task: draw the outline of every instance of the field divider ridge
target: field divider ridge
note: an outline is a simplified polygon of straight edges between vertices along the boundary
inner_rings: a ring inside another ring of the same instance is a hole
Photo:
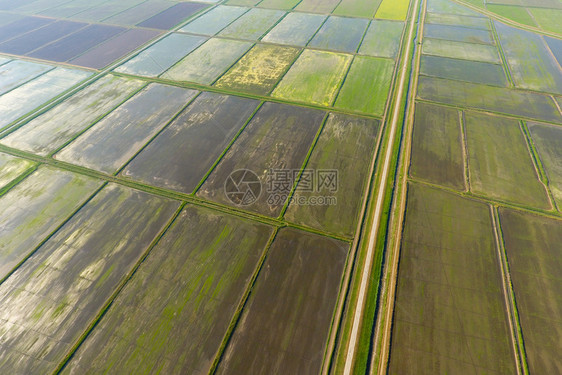
[[[132,78],[173,86],[198,90],[203,91],[235,96],[275,103],[288,104],[305,108],[317,109],[359,117],[369,118],[381,120],[382,116],[359,112],[340,109],[333,107],[318,105],[310,103],[297,101],[291,101],[270,96],[259,95],[250,93],[219,88],[215,86],[209,86],[191,82],[180,82],[159,78],[138,76],[124,73],[112,72],[112,75]]]
[[[509,267],[499,216],[498,209],[496,206],[490,205],[490,213],[492,221],[498,259],[502,282],[502,289],[508,320],[515,363],[518,375],[528,375],[529,373],[522,332],[512,283],[510,274]]]
[[[150,254],[153,249],[159,242],[176,220],[184,208],[187,203],[181,203],[172,216],[160,231],[157,236],[153,239],[147,248],[140,256],[136,263],[132,267],[123,277],[112,293],[99,310],[95,317],[89,322],[84,331],[80,336],[72,345],[68,352],[55,369],[52,374],[60,374],[78,349],[101,320],[111,306],[119,294],[125,287],[128,282],[134,275],[141,265]]]
[[[23,151],[11,148],[0,144],[0,151],[15,156],[36,162],[42,164],[49,165],[60,169],[98,179],[107,182],[111,182],[162,197],[183,201],[220,212],[251,220],[275,227],[281,227],[286,226],[300,229],[307,232],[321,235],[327,237],[350,243],[353,239],[333,233],[327,232],[310,227],[286,221],[230,206],[199,198],[192,195],[176,191],[166,189],[115,176],[84,167],[46,157],[36,155]]]
[[[31,257],[52,237],[67,223],[87,204],[107,185],[107,182],[103,182],[90,196],[86,198],[82,204],[81,204],[74,210],[58,225],[28,253],[9,271],[0,280],[0,285],[4,283],[17,269]]]
[[[282,220],[288,208],[292,198],[301,179],[313,151],[324,128],[328,118],[329,113],[325,113],[324,118],[323,118],[305,157],[302,163],[297,176],[294,181],[290,191],[284,204],[278,217],[279,220]]]
[[[464,181],[466,189],[465,192],[469,193],[471,190],[470,166],[469,163],[469,153],[467,139],[466,129],[465,112],[463,111],[459,111],[459,122],[461,138],[461,146],[463,161],[464,171],[463,175],[464,177]]]
[[[242,313],[247,303],[256,281],[262,269],[272,244],[278,233],[280,228],[274,228],[273,232],[264,248],[263,252],[253,273],[248,283],[240,300],[236,310],[233,315],[230,323],[226,331],[209,371],[208,375],[214,375],[216,372],[219,364],[224,355],[226,349],[242,315]]]
[[[557,206],[556,201],[550,187],[548,176],[541,161],[539,154],[534,144],[529,130],[527,124],[523,121],[519,121],[519,126],[523,136],[535,171],[538,179],[543,186],[547,195],[552,208],[557,211],[559,211]]]

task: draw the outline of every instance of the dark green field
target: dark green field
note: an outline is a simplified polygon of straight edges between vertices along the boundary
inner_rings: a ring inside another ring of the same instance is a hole
[[[529,368],[530,374],[556,374],[562,372],[562,359],[560,355],[562,348],[562,297],[560,293],[562,282],[562,253],[560,252],[562,240],[562,221],[507,209],[501,209],[500,214],[501,223],[514,291],[518,308]]]

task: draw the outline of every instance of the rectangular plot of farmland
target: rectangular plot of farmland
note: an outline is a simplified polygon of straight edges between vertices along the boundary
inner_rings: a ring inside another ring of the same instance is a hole
[[[495,25],[516,86],[523,88],[539,91],[544,91],[558,94],[562,94],[562,71],[556,60],[553,57],[540,36],[526,31],[513,28],[495,21]]]
[[[128,54],[142,45],[153,39],[160,34],[159,31],[142,29],[130,29],[110,40],[100,44],[74,59],[70,61],[71,64],[98,69],[103,68]]]
[[[178,31],[208,35],[214,35],[220,31],[249,10],[249,8],[220,5],[192,21]]]
[[[165,30],[170,29],[192,15],[208,7],[208,4],[196,3],[179,3],[139,23],[138,26]]]
[[[562,283],[562,256],[560,252],[560,245],[562,241],[562,221],[506,209],[500,209],[500,216],[511,277],[523,335],[525,344],[525,351],[529,367],[529,372],[533,374],[553,374],[562,372],[562,359],[560,355],[562,348],[562,298],[560,294],[560,287]]]
[[[425,55],[421,59],[420,74],[443,78],[493,85],[493,86],[506,87],[508,82],[501,65],[493,64],[482,62]]]
[[[18,158],[4,153],[0,153],[0,190],[1,190],[14,180],[20,176],[25,172],[29,170],[36,164],[32,162],[25,159]]]
[[[529,128],[532,140],[537,150],[541,162],[546,172],[549,183],[549,187],[559,208],[562,207],[562,128],[555,126],[551,126],[534,123],[528,123]]]
[[[436,24],[456,26],[462,26],[486,30],[490,30],[490,21],[486,18],[466,16],[450,14],[438,13],[426,13],[425,22],[431,24]]]
[[[544,186],[540,183],[523,135],[517,120],[489,116],[473,113],[465,113],[470,179],[472,191],[499,199],[515,202],[533,207],[549,209],[550,205]]]
[[[124,11],[103,20],[103,22],[120,25],[135,25],[173,6],[175,3],[165,0],[154,0],[141,3]]]
[[[330,114],[308,162],[305,171],[296,189],[295,195],[284,217],[289,221],[319,229],[328,232],[350,237],[354,235],[362,202],[360,198],[364,193],[372,156],[375,150],[380,124],[378,120],[355,117],[339,114]],[[328,185],[328,171],[335,171],[337,180],[335,187]],[[310,202],[311,197],[323,197],[324,204],[314,204]],[[323,176],[321,171],[326,171]]]
[[[400,22],[385,20],[373,20],[370,25],[365,35],[360,48],[358,52],[361,54],[379,57],[396,58],[400,45],[400,40],[404,26],[404,22]]]
[[[302,0],[263,0],[259,2],[258,7],[267,8],[279,9],[288,10],[292,9],[294,6],[298,4]]]
[[[382,19],[395,20],[405,21],[408,13],[408,9],[410,1],[408,0],[397,0],[399,1],[391,0],[383,0],[377,10],[374,18]]]
[[[495,46],[480,44],[449,41],[440,39],[424,38],[423,41],[423,53],[429,55],[477,61],[501,64],[501,61],[498,51]]]
[[[83,333],[118,286],[141,258],[153,240],[164,228],[179,206],[178,202],[115,185],[108,185],[89,202],[0,286],[0,320],[7,329],[3,333],[0,354],[0,368],[3,372],[34,373],[51,373]]]
[[[410,174],[414,177],[434,183],[450,187],[459,190],[465,190],[465,172],[460,119],[458,110],[424,103],[417,103],[416,105],[413,131],[412,150],[410,165]]]
[[[188,55],[160,77],[176,81],[189,81],[209,85],[211,84],[233,64],[252,47],[252,43],[243,41],[214,38],[207,41],[194,51]]]
[[[323,15],[296,13],[290,13],[285,17],[266,35],[262,39],[262,41],[280,44],[287,44],[299,46],[305,46],[314,35],[327,17]]]
[[[127,79],[111,76],[105,76],[72,96],[40,116],[32,120],[25,125],[1,140],[1,144],[42,155],[47,155],[63,145],[89,126],[98,118],[119,105],[143,86],[143,81]]]
[[[357,17],[372,18],[374,15],[382,0],[369,1],[361,0],[342,0],[339,4],[335,10],[334,8],[333,14],[351,17]]]
[[[22,35],[0,44],[0,52],[19,55],[24,55],[46,44],[55,41],[88,25],[84,23],[65,21],[57,21],[39,29]]]
[[[467,43],[493,44],[492,34],[487,30],[475,29],[457,26],[429,24],[424,26],[424,37],[434,38]]]
[[[33,79],[54,68],[53,66],[20,60],[14,60],[0,66],[0,95],[1,95],[15,88],[24,83]]]
[[[248,92],[260,95],[267,95],[272,89],[299,54],[300,50],[296,48],[262,44],[257,44],[246,54],[226,73],[216,82],[214,86],[231,90],[236,91]]]
[[[326,13],[331,13],[337,6],[341,0],[303,0],[296,6],[295,10],[304,12],[321,13],[325,14]]]
[[[206,39],[205,37],[179,34],[171,34],[156,43],[115,69],[116,72],[152,77],[157,77],[181,59],[203,43]]]
[[[12,269],[26,257],[54,230],[61,224],[100,186],[101,182],[94,179],[47,167],[41,167],[13,188],[0,198],[0,279],[4,278]]]
[[[272,374],[276,373],[299,374],[316,374],[320,372],[327,340],[349,246],[345,243],[292,229],[281,229],[272,245],[262,270],[256,281],[250,297],[218,367],[217,374]]]
[[[0,128],[4,127],[29,112],[57,96],[91,75],[91,72],[62,68],[56,68],[37,78],[24,84],[4,95],[0,96]]]
[[[153,185],[186,193],[191,193],[247,120],[259,103],[255,100],[211,93],[203,93],[183,112],[125,168],[122,174],[127,177]]]
[[[351,55],[333,53],[329,52],[310,50],[305,50],[296,61],[273,92],[272,96],[284,99],[311,103],[328,106],[332,104],[343,78],[352,59]]]
[[[424,76],[420,76],[418,87],[418,96],[424,99],[456,105],[483,109],[533,118],[547,121],[562,122],[561,116],[553,101],[548,96],[522,91],[479,84],[449,80]]]
[[[279,215],[292,185],[290,182],[287,189],[269,189],[267,185],[269,170],[283,170],[291,172],[300,169],[324,117],[325,113],[321,111],[287,105],[267,102],[263,105],[199,190],[198,196],[229,205],[239,206],[258,213],[274,217]],[[252,173],[238,174],[240,170],[247,170]]]
[[[387,99],[391,84],[394,67],[394,60],[362,56],[356,56],[347,75],[344,83],[335,102],[334,107],[339,108],[376,115],[383,115]]]
[[[273,231],[264,225],[252,223],[196,207],[187,206],[120,294],[102,320],[80,348],[65,370],[70,373],[102,372],[125,373],[153,372],[160,368],[164,373],[208,373],[236,309]]]
[[[55,155],[56,159],[113,174],[129,160],[143,146],[180,111],[197,92],[190,90],[153,83],[149,85],[115,110],[61,151]],[[155,110],[146,111],[150,108]]]
[[[219,35],[229,37],[252,40],[257,40],[263,35],[282,18],[285,12],[280,10],[274,10],[253,8],[220,32]]]
[[[344,52],[348,52],[352,53],[356,51],[361,41],[369,22],[368,20],[331,16],[323,25],[311,41],[309,42],[308,46],[318,48]]]
[[[15,20],[7,24],[0,26],[0,42],[6,41],[18,36],[26,33],[41,28],[55,21],[51,19],[42,18],[38,17],[25,17],[20,19]]]
[[[70,35],[36,50],[27,55],[31,57],[60,62],[67,61],[83,53],[89,49],[121,33],[127,29],[121,27],[105,25],[90,25]]]
[[[408,202],[400,258],[390,356],[389,374],[424,374],[449,373],[467,374],[486,373],[515,373],[515,363],[503,294],[499,262],[497,257],[489,206],[444,191],[418,184],[410,184],[408,194]]]

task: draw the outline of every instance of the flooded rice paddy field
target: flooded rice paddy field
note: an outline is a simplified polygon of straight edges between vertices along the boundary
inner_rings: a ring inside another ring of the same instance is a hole
[[[471,8],[448,0],[430,0],[423,4],[416,50],[420,59],[401,61],[410,6],[409,0],[202,0],[198,1],[0,0],[0,373],[169,373],[224,374],[340,372],[341,363],[329,364],[346,348],[339,324],[353,262],[382,151],[401,64],[412,64],[413,126],[403,145],[411,152],[407,174],[407,192],[387,374],[481,373],[514,373],[523,366],[533,374],[562,372],[559,322],[562,316],[559,292],[562,185],[562,44],[554,14],[562,10],[554,0],[470,2]],[[509,24],[478,11],[479,7],[516,21]],[[535,27],[523,31],[516,23]]]
[[[560,94],[562,71],[560,55],[561,39],[518,28],[459,4],[442,0],[429,0],[423,16],[424,25],[412,132],[406,207],[399,262],[388,374],[480,373],[507,374],[523,373],[544,374],[562,372],[562,364],[556,351],[562,351],[560,277],[560,234],[562,227],[560,196],[562,117]],[[532,17],[547,10],[556,15],[561,7],[558,2],[497,0],[460,2],[486,9],[517,22],[552,31],[541,17]]]
[[[407,13],[375,15],[381,2],[360,1],[135,1],[0,1],[0,294],[0,372],[21,373],[155,372],[174,373],[235,373],[270,372],[318,373],[325,363],[347,265],[362,215],[394,80]],[[246,169],[256,175],[261,191],[248,206],[226,193],[229,187],[241,190],[253,182],[234,182],[231,173]],[[271,170],[289,173],[281,194],[270,191]],[[331,185],[317,190],[321,172],[328,172]],[[301,203],[322,200],[331,205]]]

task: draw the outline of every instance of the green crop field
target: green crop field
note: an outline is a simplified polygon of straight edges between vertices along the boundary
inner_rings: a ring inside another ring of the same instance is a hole
[[[0,0],[0,374],[248,374],[383,375],[500,374],[529,375],[562,373],[561,289],[562,179],[562,2],[553,0]]]
[[[415,116],[410,173],[413,177],[459,190],[466,190],[465,179],[463,149],[463,140],[459,112],[454,109],[422,103],[417,103]]]
[[[555,373],[562,370],[562,362],[559,355],[560,343],[559,339],[562,335],[562,328],[559,323],[562,316],[562,299],[560,295],[560,277],[562,270],[562,256],[559,251],[562,238],[562,221],[505,209],[500,211],[500,215],[506,251],[510,261],[510,272],[512,276],[513,286],[519,309],[519,313],[530,373]]]
[[[489,208],[484,204],[459,197],[453,194],[411,183],[408,193],[408,204],[399,271],[389,374],[419,374],[483,372],[498,373],[515,373],[504,301],[502,295],[501,280]]]

